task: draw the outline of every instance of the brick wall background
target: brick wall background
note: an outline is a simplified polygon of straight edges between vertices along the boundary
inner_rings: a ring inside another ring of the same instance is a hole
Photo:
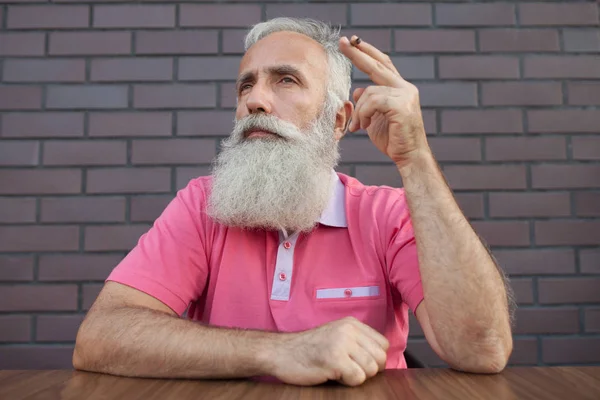
[[[502,265],[512,277],[519,304],[512,365],[600,364],[600,33],[597,1],[492,2],[443,1],[322,3],[237,1],[129,2],[112,0],[0,1],[0,197],[0,368],[69,368],[76,329],[107,276],[173,196],[190,178],[206,173],[221,138],[229,132],[235,103],[233,85],[242,51],[241,39],[247,26],[277,15],[318,17],[344,26],[344,34],[356,33],[391,55],[402,74],[420,88],[425,121],[431,144],[458,199],[477,230],[489,241]],[[344,138],[341,170],[369,184],[401,185],[397,172],[362,133]],[[432,365],[440,365],[424,340],[417,324],[412,324],[410,348]],[[364,75],[356,73],[356,86],[368,85]]]

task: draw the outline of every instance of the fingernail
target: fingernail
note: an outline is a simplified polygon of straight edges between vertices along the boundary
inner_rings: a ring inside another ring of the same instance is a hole
[[[355,46],[359,45],[362,41],[363,40],[359,37],[356,37],[355,41],[354,39],[354,46]]]

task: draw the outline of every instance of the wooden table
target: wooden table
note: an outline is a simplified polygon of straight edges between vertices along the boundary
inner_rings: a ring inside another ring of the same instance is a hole
[[[495,400],[514,399],[559,399],[563,400],[600,399],[600,367],[523,367],[508,369],[497,375],[480,375],[461,373],[444,369],[426,369],[388,370],[369,380],[359,387],[351,388],[332,383],[313,387],[300,387],[282,384],[258,382],[253,380],[171,380],[128,378],[70,370],[24,371],[0,371],[0,399],[14,400],[29,399],[51,400],[56,399],[119,399],[134,400],[173,399],[177,400],[198,399],[359,399],[379,400],[384,399],[491,399]]]

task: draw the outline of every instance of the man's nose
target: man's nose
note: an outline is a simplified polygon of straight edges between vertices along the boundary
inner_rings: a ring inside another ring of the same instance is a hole
[[[262,84],[257,83],[252,87],[247,99],[246,105],[250,114],[262,112],[269,114],[272,112],[271,101],[271,95],[268,89]]]

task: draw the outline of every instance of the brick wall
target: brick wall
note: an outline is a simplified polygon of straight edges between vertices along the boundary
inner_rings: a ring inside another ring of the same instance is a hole
[[[477,230],[489,241],[502,265],[511,276],[520,306],[515,332],[514,365],[600,364],[600,37],[597,1],[481,2],[346,3],[256,2],[162,2],[1,0],[0,5],[0,73],[0,368],[68,368],[77,327],[100,289],[104,278],[154,220],[176,191],[192,177],[206,173],[221,138],[230,131],[235,100],[232,89],[242,51],[241,39],[246,26],[277,15],[318,17],[344,25],[344,33],[356,33],[390,54],[402,74],[420,88],[426,125],[431,144],[458,199]],[[342,170],[370,184],[400,185],[398,174],[362,133],[344,138]],[[428,363],[439,364],[428,348],[417,325],[413,324],[410,347]],[[366,86],[365,75],[356,73],[356,86]]]

